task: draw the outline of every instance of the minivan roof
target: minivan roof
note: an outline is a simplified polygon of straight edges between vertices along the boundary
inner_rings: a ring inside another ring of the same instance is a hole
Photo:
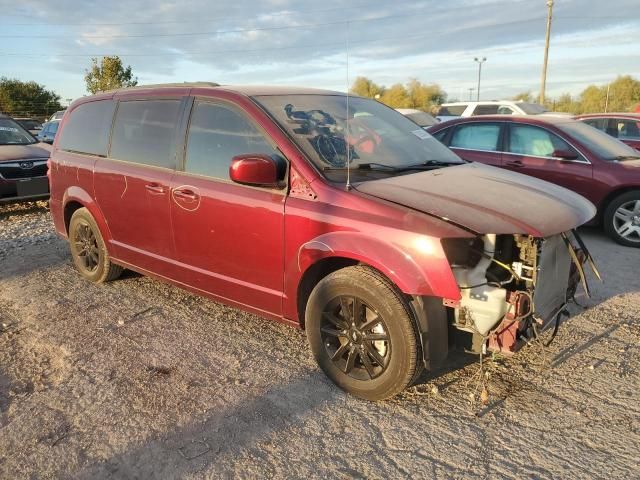
[[[108,93],[120,93],[139,90],[152,90],[166,88],[207,88],[231,91],[250,96],[283,95],[310,94],[322,94],[345,95],[345,93],[341,92],[319,89],[302,87],[282,86],[254,85],[221,85],[214,82],[186,82],[182,83],[174,83],[158,84],[142,85],[117,89],[105,92],[101,92],[97,95]]]

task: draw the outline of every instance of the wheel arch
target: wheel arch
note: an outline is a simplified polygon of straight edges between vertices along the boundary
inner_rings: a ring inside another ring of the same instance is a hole
[[[597,218],[598,220],[598,224],[602,224],[604,219],[604,214],[611,202],[621,195],[634,191],[640,192],[640,186],[635,185],[631,185],[618,188],[608,193],[602,201],[598,210]]]
[[[69,227],[71,218],[74,212],[80,208],[86,208],[93,217],[99,228],[106,245],[109,246],[111,237],[107,222],[101,210],[91,195],[82,188],[73,186],[66,190],[63,196],[62,204],[63,208],[63,216],[65,231],[68,237],[69,231]]]

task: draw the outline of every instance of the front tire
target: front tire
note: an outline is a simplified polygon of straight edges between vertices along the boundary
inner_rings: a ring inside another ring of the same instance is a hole
[[[604,213],[604,229],[607,234],[617,242],[626,246],[640,248],[640,190],[634,190],[620,195],[612,200],[607,207]]]
[[[321,280],[311,293],[305,312],[307,336],[314,356],[323,372],[340,388],[357,397],[369,400],[382,400],[396,395],[408,386],[420,368],[420,349],[414,321],[404,300],[393,284],[375,270],[366,266],[353,266],[336,271]]]
[[[84,207],[74,211],[69,224],[69,244],[74,265],[80,274],[86,279],[94,283],[101,283],[113,280],[121,275],[124,268],[111,262],[103,239],[97,224],[89,211]]]

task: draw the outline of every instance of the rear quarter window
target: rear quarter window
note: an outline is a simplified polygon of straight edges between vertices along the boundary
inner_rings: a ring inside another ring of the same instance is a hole
[[[175,150],[175,139],[181,104],[180,100],[143,100],[121,101],[118,106],[112,135],[110,157],[116,159],[148,165],[175,169],[176,165]]]
[[[109,137],[115,104],[112,100],[101,100],[82,104],[74,109],[70,114],[60,134],[60,138],[57,147],[63,150],[92,155],[107,156]],[[48,132],[54,133],[57,129],[59,122],[49,123]]]

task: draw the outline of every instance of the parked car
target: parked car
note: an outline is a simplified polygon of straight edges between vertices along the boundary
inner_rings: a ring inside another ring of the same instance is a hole
[[[589,199],[598,209],[598,215],[595,220],[603,225],[605,231],[616,241],[627,246],[640,247],[640,153],[627,145],[584,123],[569,118],[532,116],[491,116],[479,118],[464,118],[440,124],[430,128],[429,132],[467,161],[479,162],[508,169],[549,181],[570,189]]]
[[[57,121],[61,120],[63,118],[64,114],[66,111],[66,109],[58,111],[57,111],[53,114],[51,116],[48,120],[48,122]]]
[[[314,355],[323,371],[342,389],[365,399],[379,400],[401,392],[424,368],[433,370],[446,359],[449,346],[449,329],[458,329],[467,346],[512,352],[543,328],[556,322],[577,283],[587,253],[573,230],[596,214],[593,205],[579,195],[546,182],[479,164],[466,164],[413,122],[377,101],[334,92],[286,87],[219,87],[202,83],[122,89],[79,99],[70,106],[54,144],[50,170],[52,216],[57,232],[69,240],[73,263],[82,276],[95,284],[114,279],[126,268],[148,274],[219,301],[305,329]]]
[[[482,115],[493,115],[497,114],[512,115],[537,115],[541,114],[559,116],[572,116],[570,114],[559,112],[549,112],[544,106],[534,103],[519,101],[499,100],[497,101],[477,101],[446,103],[441,106],[436,118],[441,121],[445,121],[460,117],[466,117]]]
[[[36,136],[42,128],[42,124],[39,120],[30,118],[18,117],[13,119],[22,126],[26,130],[32,135]]]
[[[437,119],[431,115],[427,113],[416,109],[400,108],[396,110],[423,128],[427,128],[438,123]]]
[[[43,125],[42,129],[38,133],[36,137],[39,141],[49,144],[53,144],[60,122],[59,120],[55,120],[47,122]]]
[[[587,114],[576,116],[575,118],[587,124],[600,130],[640,151],[640,113],[605,113],[601,114]]]
[[[50,149],[48,145],[39,144],[36,139],[12,118],[0,114],[0,203],[4,203],[43,199],[49,197],[49,190],[47,176],[47,163],[50,153]]]

